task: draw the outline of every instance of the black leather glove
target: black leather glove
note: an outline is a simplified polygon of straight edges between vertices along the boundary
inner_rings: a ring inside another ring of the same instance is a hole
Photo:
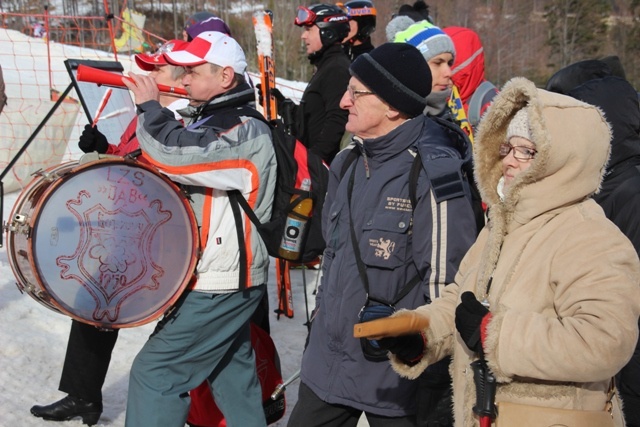
[[[484,317],[490,313],[488,309],[480,303],[472,292],[466,291],[461,296],[461,303],[457,306],[455,314],[455,320],[456,328],[469,349],[479,354],[483,354],[481,338],[481,324]]]
[[[87,124],[84,129],[79,139],[78,145],[81,150],[85,153],[96,151],[101,154],[106,153],[108,148],[108,142],[106,137],[97,128],[92,126],[91,124]]]
[[[284,107],[283,103],[287,102],[294,102],[287,98],[276,88],[272,88],[271,93],[276,100],[276,105],[280,114]],[[258,90],[258,94],[259,104],[263,106],[264,99],[263,92],[260,84],[256,84],[256,89]]]
[[[377,340],[378,345],[383,349],[389,351],[405,362],[411,363],[415,363],[420,359],[424,352],[425,347],[425,343],[422,335],[420,333],[402,336],[382,338]]]

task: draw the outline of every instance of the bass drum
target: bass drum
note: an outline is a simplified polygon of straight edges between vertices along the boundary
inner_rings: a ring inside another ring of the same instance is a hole
[[[19,288],[48,308],[65,314],[81,322],[107,329],[134,327],[153,321],[169,310],[193,278],[198,255],[198,229],[194,214],[186,197],[176,185],[151,167],[134,161],[117,157],[84,162],[72,162],[56,166],[39,173],[18,197],[7,226],[7,255]]]

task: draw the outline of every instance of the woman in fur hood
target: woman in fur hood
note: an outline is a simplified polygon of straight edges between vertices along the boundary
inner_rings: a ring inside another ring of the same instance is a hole
[[[450,369],[453,379],[455,426],[460,427],[478,426],[479,420],[471,409],[477,401],[471,364],[483,355],[497,380],[496,403],[507,402],[553,408],[604,411],[611,379],[631,357],[638,335],[638,318],[640,311],[640,262],[632,245],[590,197],[598,191],[609,153],[611,130],[599,109],[572,98],[538,89],[525,78],[514,78],[506,84],[481,122],[474,150],[476,177],[483,199],[489,205],[489,222],[463,260],[455,282],[446,287],[443,296],[414,311],[429,318],[429,328],[423,331],[421,341],[405,337],[382,340],[392,353],[390,357],[395,370],[404,377],[417,378],[427,366],[448,355],[454,355]],[[409,362],[394,356],[400,342],[423,346],[423,357]],[[624,426],[617,397],[613,406],[615,426]]]

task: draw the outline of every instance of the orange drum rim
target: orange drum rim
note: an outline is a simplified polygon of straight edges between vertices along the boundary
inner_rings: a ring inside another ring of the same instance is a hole
[[[34,172],[30,181],[21,191],[16,200],[10,214],[10,218],[11,224],[7,224],[5,235],[7,243],[7,254],[8,262],[16,280],[16,286],[21,293],[26,293],[35,300],[51,310],[64,314],[53,300],[49,296],[46,300],[39,297],[43,293],[36,287],[40,283],[33,284],[24,276],[25,272],[19,267],[18,262],[11,249],[14,244],[17,234],[10,229],[13,225],[14,220],[20,211],[30,199],[40,193],[40,198],[46,190],[39,185],[44,179],[42,174],[57,174],[61,171],[66,171],[59,176],[64,176],[67,172],[71,170],[73,164],[77,164],[77,162],[67,162]],[[32,228],[31,216],[28,221],[24,224],[22,228]],[[39,295],[32,295],[33,292]]]

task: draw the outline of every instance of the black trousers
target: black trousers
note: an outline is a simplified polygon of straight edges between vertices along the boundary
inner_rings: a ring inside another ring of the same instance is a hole
[[[292,412],[288,422],[288,427],[356,427],[363,412],[347,406],[330,404],[323,401],[307,386],[301,382],[299,386],[299,393],[298,400]],[[390,418],[376,415],[364,412],[370,427],[416,427],[416,421],[414,416]]]
[[[454,422],[453,417],[453,404],[452,397],[451,378],[448,370],[451,359],[447,356],[446,358],[428,367],[424,373],[417,379],[418,383],[417,400],[418,404],[417,421],[417,427],[453,427]]]
[[[103,331],[91,325],[72,320],[72,324],[69,337],[63,369],[59,386],[59,390],[72,396],[91,402],[102,402],[102,389],[111,359],[112,352],[118,338],[118,330],[108,331]]]

